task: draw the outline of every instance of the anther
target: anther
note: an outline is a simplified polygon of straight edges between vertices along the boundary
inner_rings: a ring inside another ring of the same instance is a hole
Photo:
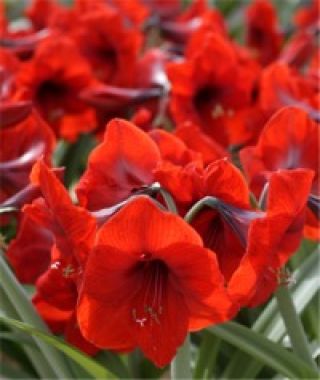
[[[212,111],[212,117],[215,119],[220,117],[224,115],[225,111],[221,104],[219,103],[217,104],[216,105]]]

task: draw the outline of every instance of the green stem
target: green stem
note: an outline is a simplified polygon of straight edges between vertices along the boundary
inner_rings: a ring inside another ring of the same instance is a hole
[[[308,343],[301,321],[296,311],[289,289],[285,286],[279,286],[275,294],[278,304],[280,312],[282,317],[294,351],[297,355],[297,356],[306,361],[312,368],[317,370],[315,363],[312,358],[312,354],[310,349]]]
[[[182,379],[192,379],[191,362],[190,336],[187,336],[185,341],[178,351],[176,356],[173,360],[171,364],[171,380]]]
[[[192,206],[187,213],[184,218],[186,222],[191,223],[192,221],[199,212],[205,207],[216,208],[218,203],[218,202],[217,198],[209,196],[206,196]]]
[[[159,191],[165,202],[167,206],[167,209],[173,213],[178,214],[178,211],[175,203],[171,195],[166,189],[162,188],[160,188]]]

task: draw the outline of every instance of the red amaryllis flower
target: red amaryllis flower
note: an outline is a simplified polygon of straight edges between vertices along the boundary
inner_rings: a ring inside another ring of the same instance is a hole
[[[129,122],[119,119],[113,119],[107,126],[104,142],[92,151],[89,157],[88,167],[78,184],[76,191],[81,205],[93,211],[97,211],[123,201],[129,197],[143,192],[150,193],[149,188],[154,182],[158,182],[170,191],[178,203],[190,203],[194,198],[198,200],[199,194],[198,188],[202,183],[201,172],[203,165],[201,154],[191,150],[181,140],[165,131],[157,130],[151,131],[148,135]]]
[[[168,75],[172,85],[172,93],[170,103],[170,107],[173,118],[178,123],[190,121],[200,126],[206,134],[223,146],[227,146],[229,142],[225,120],[233,117],[236,110],[250,104],[253,81],[252,73],[249,77],[239,64],[236,51],[229,41],[217,34],[209,33],[203,41],[202,45],[182,62],[168,64]]]
[[[203,208],[192,220],[192,226],[197,230],[204,240],[204,245],[216,252],[220,269],[224,276],[228,290],[234,301],[243,306],[263,303],[270,295],[277,284],[278,276],[278,271],[281,267],[296,250],[301,239],[304,222],[305,210],[313,174],[309,171],[304,170],[288,172],[282,172],[274,176],[270,184],[270,193],[266,212],[251,209],[248,202],[249,192],[245,180],[238,170],[226,161],[219,161],[207,167],[206,180],[206,194],[211,196],[211,207]],[[291,194],[294,184],[297,180],[301,185],[296,197]]]
[[[243,149],[240,153],[241,161],[249,181],[250,187],[258,197],[264,186],[269,179],[272,173],[280,169],[292,169],[303,168],[310,169],[315,173],[311,190],[312,194],[319,196],[319,150],[318,127],[317,123],[310,119],[307,113],[294,107],[288,107],[282,109],[275,114],[264,127],[258,142],[256,146]],[[313,212],[308,211],[307,223],[308,227],[308,237],[314,237],[319,236],[317,220]]]
[[[141,107],[146,108],[147,115],[143,117],[142,123],[149,126],[141,129],[151,129],[153,120],[160,113],[166,108],[168,92],[168,79],[165,72],[165,64],[169,59],[169,55],[158,49],[150,49],[137,61],[135,78],[130,87],[116,86],[112,85],[98,84],[90,88],[86,89],[81,93],[81,97],[87,102],[96,108],[99,125],[95,135],[104,132],[106,123],[116,116],[119,117],[128,118],[137,107]]]
[[[95,118],[94,111],[81,101],[79,97],[80,91],[91,84],[93,79],[90,69],[87,63],[80,54],[72,40],[66,37],[59,37],[46,39],[38,47],[33,58],[22,66],[17,78],[18,85],[25,87],[28,91],[28,95],[33,101],[38,110],[52,127],[58,135],[70,140],[74,140],[81,132],[92,130],[95,126]],[[59,54],[55,53],[59,50]]]
[[[254,52],[261,63],[265,65],[276,59],[279,54],[283,40],[283,37],[279,29],[276,12],[272,4],[269,0],[255,0],[247,9],[247,20],[246,24],[247,30],[247,35],[246,37],[248,46],[254,50]]]
[[[227,218],[217,210],[206,208],[198,214],[192,221],[192,225],[202,237],[206,247],[216,251],[220,268],[227,282],[239,264],[239,262],[244,253],[243,243],[247,232],[245,228],[234,230],[232,223],[234,216]],[[205,196],[213,196],[229,206],[229,213],[237,208],[243,210],[243,218],[247,217],[250,222],[252,218],[257,217],[256,213],[250,209],[249,202],[249,193],[247,185],[239,170],[224,158],[209,165],[204,173],[203,185],[202,192],[197,200],[201,199]],[[222,210],[227,212],[226,208]]]
[[[23,121],[15,125],[5,128],[0,129],[1,148],[0,155],[0,180],[1,184],[0,197],[0,202],[8,201],[11,197],[16,196],[20,191],[24,191],[29,183],[29,174],[34,163],[42,156],[50,164],[51,156],[55,143],[55,139],[48,125],[34,112]]]
[[[318,194],[320,185],[319,180],[319,152],[318,127],[317,123],[310,119],[307,113],[295,107],[287,107],[280,110],[268,121],[263,130],[256,146],[244,148],[240,153],[241,161],[249,181],[250,187],[258,197],[261,192],[264,185],[268,180],[272,172],[282,169],[290,169],[305,168],[313,170],[315,174],[312,190],[313,194]]]
[[[125,20],[117,10],[111,7],[105,6],[87,13],[80,18],[78,26],[74,32],[74,36],[80,50],[92,67],[95,77],[101,81],[110,84],[124,86],[130,86],[134,79],[135,69],[135,65],[143,37],[140,31],[132,25],[126,25]]]
[[[81,331],[85,337],[99,347],[120,350],[138,348],[159,367],[168,364],[175,354],[176,350],[183,342],[188,331],[198,330],[213,323],[217,323],[227,320],[234,315],[235,310],[227,295],[223,285],[223,279],[217,267],[214,253],[203,248],[201,239],[198,234],[179,217],[161,210],[148,198],[142,196],[132,201],[108,221],[99,231],[95,248],[88,259],[83,281],[77,313]]]

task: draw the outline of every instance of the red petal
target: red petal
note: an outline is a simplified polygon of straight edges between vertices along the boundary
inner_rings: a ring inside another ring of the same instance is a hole
[[[249,208],[249,190],[245,180],[239,169],[238,169],[226,159],[222,159],[213,163],[206,168],[206,177],[207,189],[206,194],[214,196],[226,202],[238,207]]]
[[[282,230],[284,228],[283,236],[278,246],[279,253],[278,254],[281,265],[285,264],[289,258],[298,248],[302,238],[305,219],[306,206],[311,187],[313,176],[313,171],[301,169],[300,170],[280,171],[272,175],[270,179],[268,199],[267,209],[269,215],[275,215],[279,214],[283,216]],[[281,236],[279,230],[278,235]]]
[[[92,245],[95,236],[96,226],[95,220],[88,211],[80,207],[73,205],[68,193],[53,172],[49,170],[43,162],[39,161],[34,167],[31,176],[32,182],[36,185],[40,186],[43,196],[49,209],[48,211],[51,218],[51,227],[55,236],[59,249],[62,254],[70,255],[74,253],[78,259],[85,260],[88,252]]]
[[[18,233],[15,239],[11,241],[6,254],[10,263],[13,267],[16,275],[20,282],[25,283],[34,283],[39,276],[48,268],[50,261],[50,253],[53,242],[53,238],[50,231],[38,225],[24,213],[20,222]]]
[[[185,303],[187,307],[189,316],[189,330],[194,331],[204,328],[211,324],[222,322],[232,318],[236,311],[236,309],[229,297],[224,286],[224,279],[219,269],[215,253],[202,247],[184,243],[177,243],[157,253],[157,257],[165,262],[170,271],[170,281],[169,292],[173,290],[183,294]],[[179,321],[182,316],[182,312],[180,312]]]

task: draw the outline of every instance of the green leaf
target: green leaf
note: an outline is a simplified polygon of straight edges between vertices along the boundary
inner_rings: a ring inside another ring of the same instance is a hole
[[[66,354],[69,358],[73,360],[81,366],[89,374],[96,379],[112,379],[116,377],[106,369],[106,368],[99,364],[89,357],[85,355],[78,350],[70,346],[60,339],[52,335],[50,335],[33,327],[29,325],[13,319],[0,316],[0,322],[2,322],[8,326],[19,330],[31,335],[38,337],[38,338]]]
[[[295,354],[303,360],[311,367],[317,370],[315,363],[313,360],[311,351],[309,345],[308,339],[305,333],[299,314],[298,314],[293,302],[291,293],[286,285],[280,285],[276,291],[275,295],[282,318],[285,324],[287,333],[290,339],[292,349]]]
[[[8,301],[12,303],[18,317],[22,321],[36,327],[38,330],[47,331],[49,330],[34,308],[32,304],[29,300],[26,293],[21,285],[16,279],[14,275],[13,275],[0,251],[0,275],[1,281],[0,285],[7,297]],[[52,370],[56,377],[61,378],[68,378],[72,377],[72,373],[67,366],[63,356],[52,347],[35,338],[35,342],[40,349],[40,353],[42,357],[42,362],[43,368],[46,367]]]
[[[53,370],[51,366],[47,363],[46,359],[40,350],[36,350],[29,345],[22,345],[21,348],[25,353],[32,364],[37,374],[42,378],[58,378],[58,377]],[[1,304],[0,315],[15,319],[19,318],[19,317],[15,309],[11,303],[8,297],[2,288],[0,286],[0,296]],[[15,360],[17,353],[15,352],[13,356]],[[37,343],[33,340],[35,344]]]
[[[107,367],[109,371],[113,373],[117,378],[129,378],[131,377],[129,373],[129,371],[123,360],[123,358],[116,354],[112,352],[108,351],[102,351],[98,353],[98,354],[95,358],[96,361]]]
[[[217,359],[218,353],[220,346],[221,340],[215,336],[214,336],[206,331],[204,331],[197,359],[193,376],[194,379],[207,379],[212,378],[211,373],[215,366]]]
[[[275,343],[270,341],[263,336],[253,331],[246,327],[233,322],[230,322],[226,324],[211,327],[207,330],[215,335],[240,349],[264,364],[269,366],[281,374],[288,377],[297,379],[302,378],[315,379],[319,378],[319,374],[311,368],[302,360]]]
[[[18,343],[19,344],[26,344],[32,346],[36,349],[39,349],[35,346],[35,342],[31,339],[20,333],[16,332],[0,332],[0,342],[3,340],[7,340]]]

